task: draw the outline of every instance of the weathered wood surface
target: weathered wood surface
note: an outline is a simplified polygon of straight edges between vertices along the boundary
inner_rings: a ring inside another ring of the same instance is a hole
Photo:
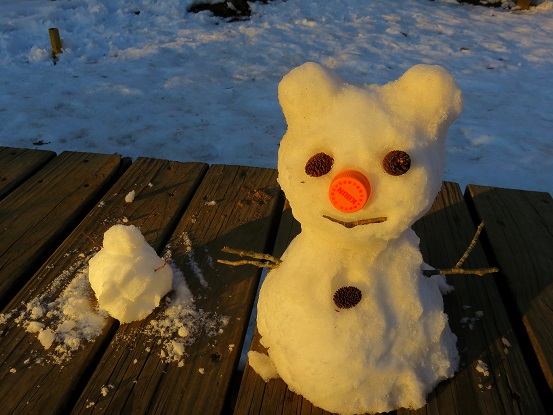
[[[289,390],[282,381],[265,382],[246,365],[240,392],[228,399],[233,379],[242,376],[236,369],[260,272],[253,266],[233,267],[216,263],[216,259],[239,259],[219,251],[225,246],[280,256],[300,229],[276,184],[276,171],[236,166],[211,166],[140,158],[125,172],[128,161],[119,157],[66,153],[54,158],[51,152],[0,148],[0,191],[7,189],[0,204],[0,286],[20,271],[19,286],[5,296],[7,304],[0,319],[0,413],[95,413],[264,414],[326,414]],[[445,183],[430,212],[415,225],[425,260],[435,267],[452,267],[463,253],[476,230],[467,211],[467,202],[477,225],[481,217],[489,220],[479,243],[465,264],[467,268],[486,267],[489,262],[502,268],[497,277],[453,276],[447,278],[456,290],[443,298],[462,356],[462,367],[454,378],[442,383],[428,396],[429,404],[419,411],[397,410],[395,414],[542,414],[552,403],[539,387],[540,380],[549,393],[545,379],[551,367],[551,260],[553,215],[551,197],[547,194],[470,186],[464,201],[457,184]],[[13,310],[23,310],[35,297],[44,302],[58,299],[67,284],[86,267],[87,258],[98,250],[104,232],[116,222],[138,225],[148,241],[159,253],[169,248],[176,266],[182,271],[200,309],[228,318],[228,324],[218,336],[199,335],[195,343],[187,347],[184,365],[163,362],[156,339],[142,335],[139,331],[160,315],[158,310],[142,322],[122,325],[109,318],[101,335],[93,342],[87,343],[60,365],[38,341],[14,320]],[[530,339],[543,368],[540,377],[528,371]],[[488,377],[476,370],[479,360],[488,365]],[[133,203],[125,203],[125,197],[130,190],[137,192]],[[516,319],[524,330],[526,338],[520,338]],[[261,351],[256,333],[252,348]],[[504,304],[512,311],[509,322]]]
[[[461,368],[454,378],[440,384],[428,397],[428,405],[418,411],[399,409],[396,414],[478,414],[507,413],[540,414],[545,413],[538,395],[492,278],[458,275],[448,277],[448,282],[455,287],[455,291],[444,297],[445,310],[449,317],[452,330],[458,337],[458,347],[462,356]],[[446,182],[428,214],[413,226],[421,240],[421,250],[426,262],[437,268],[451,268],[459,259],[472,239],[475,229],[458,185]],[[290,391],[282,380],[272,380],[266,383],[248,366],[246,366],[235,410],[235,414],[282,414],[326,413]],[[291,220],[283,220],[277,241],[275,255],[280,255],[283,249],[300,229]],[[489,266],[481,247],[478,243],[466,263],[466,268],[479,268]],[[480,360],[488,366],[489,376],[485,376],[476,370]],[[256,332],[252,346],[253,350],[264,352]]]
[[[118,173],[122,157],[115,155],[104,155],[84,153],[64,152],[49,163],[0,202],[0,309],[4,307],[11,296],[19,289],[71,231],[99,199]]]
[[[454,378],[442,383],[429,395],[427,407],[417,411],[398,410],[398,414],[414,413],[421,414],[541,414],[545,412],[526,364],[516,336],[511,326],[492,274],[482,277],[468,275],[448,276],[448,282],[456,288],[454,292],[444,296],[444,305],[452,330],[458,337],[458,348],[461,354],[461,368]],[[475,226],[471,224],[471,217],[458,184],[445,182],[431,209],[414,227],[421,240],[421,251],[426,262],[437,268],[452,267],[464,252],[475,232]],[[485,267],[489,265],[479,242],[463,266],[467,269]],[[479,360],[488,367],[489,377],[477,370]]]
[[[143,321],[121,326],[76,405],[74,413],[91,413],[90,403],[94,401],[94,413],[218,414],[222,410],[232,374],[236,368],[261,271],[253,267],[236,268],[217,263],[216,258],[229,255],[220,252],[224,245],[262,252],[272,248],[272,233],[282,204],[274,170],[229,166],[212,166],[207,174],[171,238],[168,245],[176,265],[184,274],[195,299],[197,307],[228,318],[228,324],[217,337],[209,337],[204,331],[186,350],[187,356],[182,365],[160,362],[161,345],[151,344],[141,329],[148,326],[151,320],[159,317],[157,311]],[[101,387],[110,384],[116,389],[107,396],[99,395]],[[132,349],[126,348],[117,338],[136,345]]]
[[[497,280],[506,304],[511,304],[515,321],[522,321],[550,391],[553,391],[553,211],[553,200],[548,193],[495,188],[473,185],[469,185],[466,192],[478,216],[482,218],[486,224],[483,237],[489,251],[489,255],[501,270]]]
[[[139,226],[147,241],[159,252],[163,248],[205,173],[207,165],[199,163],[179,163],[149,159],[138,159],[55,252],[26,285],[12,300],[4,312],[23,307],[40,294],[43,301],[52,301],[59,297],[63,289],[87,263],[82,258],[98,249],[86,235],[97,241],[102,241],[103,233],[115,223],[127,223]],[[70,360],[62,364],[56,364],[51,357],[40,363],[39,357],[48,356],[34,334],[27,333],[25,329],[12,320],[3,325],[0,343],[0,400],[4,413],[56,414],[70,411],[118,326],[117,320],[109,319],[101,336],[76,352]],[[125,203],[125,196],[133,189],[137,195],[132,203]]]
[[[49,161],[57,155],[54,152],[42,150],[33,150],[4,147],[0,147],[0,201],[14,189]]]

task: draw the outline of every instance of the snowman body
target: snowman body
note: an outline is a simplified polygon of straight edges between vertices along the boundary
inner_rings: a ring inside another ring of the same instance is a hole
[[[279,97],[288,125],[279,150],[279,182],[302,229],[283,255],[282,264],[267,275],[259,294],[257,325],[271,365],[291,389],[325,410],[345,414],[386,411],[401,407],[418,408],[425,404],[426,396],[439,382],[453,375],[458,365],[456,338],[449,328],[437,279],[424,277],[418,238],[410,226],[429,209],[441,185],[445,159],[445,135],[447,128],[460,113],[462,105],[461,94],[450,75],[440,67],[419,65],[409,70],[399,80],[383,86],[367,85],[356,87],[345,83],[331,71],[309,62],[286,75],[279,86]],[[254,361],[250,359],[253,368],[260,373]]]

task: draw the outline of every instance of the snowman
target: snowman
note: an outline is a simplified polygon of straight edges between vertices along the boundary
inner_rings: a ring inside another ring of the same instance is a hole
[[[89,281],[97,299],[99,308],[108,312],[111,317],[118,319],[121,324],[142,320],[150,314],[159,305],[162,298],[172,289],[173,274],[172,267],[166,266],[167,262],[159,257],[153,247],[148,244],[138,227],[119,224],[111,227],[104,233],[103,248],[89,260]]]
[[[445,284],[442,276],[427,278],[421,271],[426,268],[419,249],[419,239],[410,226],[430,208],[440,188],[445,165],[445,141],[447,129],[460,114],[462,107],[461,93],[451,75],[439,66],[416,65],[397,80],[382,86],[374,85],[351,86],[330,70],[314,63],[306,63],[287,74],[279,85],[279,98],[288,126],[278,153],[278,180],[302,229],[283,255],[281,264],[269,272],[260,290],[258,304],[257,327],[268,355],[249,352],[249,365],[266,380],[281,377],[289,388],[325,410],[342,414],[390,411],[401,407],[419,408],[425,405],[427,394],[441,381],[453,376],[459,362],[455,335],[450,331],[440,288]]]

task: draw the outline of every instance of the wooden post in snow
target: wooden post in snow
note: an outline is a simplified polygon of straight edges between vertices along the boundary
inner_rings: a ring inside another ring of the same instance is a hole
[[[48,29],[51,43],[52,51],[54,55],[58,54],[63,53],[62,48],[62,44],[60,36],[59,31],[57,28],[50,28]]]
[[[531,0],[517,0],[516,3],[518,7],[523,10],[527,10],[529,9],[531,4]]]

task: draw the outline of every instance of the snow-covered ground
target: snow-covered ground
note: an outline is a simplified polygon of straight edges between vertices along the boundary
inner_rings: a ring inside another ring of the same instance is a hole
[[[277,148],[286,127],[277,99],[277,84],[285,73],[306,61],[315,61],[331,67],[351,83],[384,83],[395,79],[416,62],[438,64],[450,69],[465,94],[465,110],[449,132],[447,180],[527,189],[553,191],[553,1],[545,1],[525,12],[462,5],[453,0],[332,0],[276,0],[268,4],[253,3],[251,20],[229,23],[205,13],[193,14],[185,12],[191,0],[3,0],[0,10],[0,145],[31,148],[117,153],[133,157],[144,156],[177,160],[276,167]],[[59,28],[65,49],[55,66],[50,56],[49,27]]]

